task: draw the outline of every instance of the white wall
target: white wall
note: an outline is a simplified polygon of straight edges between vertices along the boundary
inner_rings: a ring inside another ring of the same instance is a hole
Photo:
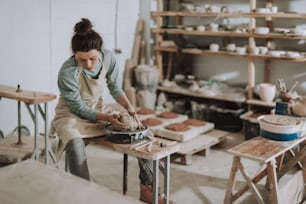
[[[102,36],[105,43],[105,47],[110,49],[119,48],[123,51],[117,55],[119,62],[122,75],[124,68],[125,60],[130,57],[133,44],[136,24],[139,17],[139,0],[118,0],[118,8],[117,17],[118,21],[117,33],[115,32],[116,0],[10,0],[0,0],[0,56],[1,64],[0,84],[4,84],[16,87],[19,83],[23,89],[33,90],[53,93],[58,94],[57,85],[56,86],[57,73],[63,61],[71,55],[70,44],[74,25],[83,17],[89,18],[92,22],[95,28]],[[7,134],[17,126],[17,102],[3,98],[0,101],[0,130]],[[27,113],[25,106],[22,103],[22,124],[30,128],[33,134],[33,123]],[[54,110],[57,100],[51,102],[49,106],[51,120],[54,115]],[[106,102],[113,102],[112,98],[106,93]]]

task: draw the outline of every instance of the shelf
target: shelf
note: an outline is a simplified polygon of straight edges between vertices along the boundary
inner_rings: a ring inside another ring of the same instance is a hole
[[[275,24],[274,20],[295,19],[300,21],[306,18],[306,13],[289,12],[265,13],[256,13],[258,0],[249,0],[242,5],[249,7],[245,11],[235,12],[202,12],[174,11],[180,6],[181,0],[169,5],[168,11],[162,10],[166,4],[166,0],[157,0],[157,12],[151,12],[151,16],[155,17],[156,26],[150,30],[155,34],[155,42],[154,46],[156,65],[161,71],[161,80],[163,80],[163,73],[167,73],[167,79],[171,75],[173,64],[173,54],[164,57],[163,55],[171,53],[197,55],[218,56],[242,57],[247,59],[248,79],[248,103],[253,103],[259,106],[268,107],[274,107],[274,103],[268,103],[258,100],[252,100],[254,93],[255,80],[257,65],[256,60],[260,60],[265,61],[260,66],[263,70],[264,75],[262,79],[266,82],[270,82],[270,60],[281,60],[296,63],[306,63],[306,54],[301,46],[293,46],[290,50],[287,45],[280,47],[276,44],[282,41],[289,40],[306,40],[306,35],[295,35],[291,29],[289,33],[278,32],[273,29]],[[288,56],[290,51],[300,53],[301,57],[287,57],[284,53],[280,56],[273,56],[269,53],[265,54],[253,54],[249,53],[241,54],[224,50],[226,43],[244,40],[250,49],[256,46],[266,46],[270,50],[274,50],[271,48],[277,48],[277,50],[288,51]],[[219,100],[228,101],[228,98],[220,96],[206,96],[181,88],[160,87],[159,90],[174,94]],[[161,47],[163,39],[167,35],[167,40],[172,39],[175,43],[179,42],[183,38],[200,41],[200,37],[208,40],[202,42],[201,46],[194,45],[190,48],[176,47]],[[213,20],[222,20],[225,18],[233,18],[229,19],[235,29],[227,29],[223,26],[219,26],[219,31],[214,32],[209,29],[203,31],[199,31],[195,28],[205,22],[218,22]],[[254,33],[256,27],[260,22],[270,28],[270,33],[264,34],[258,34]],[[217,53],[209,50],[209,42],[213,40],[220,40],[219,44],[220,49]],[[265,0],[265,7],[270,8],[272,5],[272,0]],[[239,29],[240,27],[245,28],[247,23],[247,29]],[[201,21],[198,19],[204,19],[208,21]],[[238,18],[243,18],[244,23]],[[236,21],[236,24],[231,22],[231,20]],[[278,5],[274,1],[273,6]],[[248,32],[236,32],[242,30]],[[193,29],[186,28],[186,26],[190,27]],[[229,99],[233,102],[235,99]],[[185,17],[192,17],[187,19]],[[240,103],[242,101],[237,99]]]
[[[174,28],[172,29],[159,29],[155,28],[151,30],[154,33],[164,33],[178,35],[191,35],[208,36],[220,36],[225,37],[223,36],[241,37],[249,37],[249,33],[245,32],[243,33],[227,31],[221,31],[217,32],[207,31],[199,32],[201,31],[188,31],[181,29]]]
[[[193,92],[187,89],[186,89],[179,87],[163,87],[161,86],[157,88],[159,89],[157,90],[169,93],[176,94],[193,97],[198,98],[208,99],[213,100],[217,100],[230,102],[239,103],[244,103],[245,101],[245,99],[240,99],[236,97],[234,98],[230,98],[223,96],[225,95],[219,96],[211,96],[207,95],[197,92]]]
[[[250,105],[254,105],[268,107],[274,108],[275,107],[275,103],[274,101],[272,102],[267,102],[260,100],[253,99],[249,99],[245,102]]]
[[[184,48],[180,50],[181,53],[188,54],[201,55],[205,55],[209,54],[210,55],[223,55],[228,56],[247,57],[253,57],[266,59],[281,60],[289,61],[294,62],[306,62],[306,57],[293,58],[289,57],[282,56],[280,57],[275,57],[267,55],[263,55],[259,54],[258,55],[250,54],[240,54],[236,52],[222,51],[214,52],[209,50],[194,48]],[[176,53],[180,51],[177,48],[173,47],[163,47],[155,46],[154,49],[155,51],[170,52]],[[306,54],[304,53],[303,53],[304,55]]]
[[[258,34],[245,32],[238,33],[240,32],[224,31],[213,32],[211,31],[195,31],[197,30],[192,31],[188,31],[183,29],[173,28],[168,29],[162,28],[164,29],[153,28],[152,31],[154,33],[164,33],[176,35],[190,35],[209,36],[220,36],[225,37],[223,36],[240,37],[245,37],[264,38],[270,38],[289,39],[295,39],[297,40],[302,39],[306,39],[306,36],[293,34],[272,33],[264,34]]]
[[[222,17],[246,17],[251,18],[249,17],[260,18],[264,18],[268,17],[277,18],[299,18],[303,19],[306,18],[306,14],[302,13],[286,13],[282,12],[274,13],[260,13],[250,12],[252,13],[246,12],[241,12],[221,13],[202,13],[196,12],[176,11],[169,11],[167,12],[151,12],[151,15],[155,17],[165,17],[169,16],[178,17],[189,17],[187,16],[194,17],[217,17],[215,16]]]

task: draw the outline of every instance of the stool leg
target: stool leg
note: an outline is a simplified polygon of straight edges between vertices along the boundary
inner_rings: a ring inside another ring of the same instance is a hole
[[[128,155],[126,154],[124,154],[123,169],[123,194],[126,195],[127,189],[127,182],[128,166]]]
[[[233,199],[233,194],[234,188],[236,181],[238,169],[238,165],[240,161],[240,158],[236,156],[234,156],[232,164],[232,166],[229,179],[226,190],[226,192],[224,200],[224,204],[231,204],[233,202],[232,197]]]
[[[65,154],[65,171],[68,172],[69,172],[68,158],[68,156],[69,155]]]

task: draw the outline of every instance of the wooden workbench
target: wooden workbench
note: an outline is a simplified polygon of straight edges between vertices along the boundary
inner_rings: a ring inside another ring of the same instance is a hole
[[[232,166],[225,196],[224,202],[225,204],[232,203],[240,197],[247,191],[250,189],[259,203],[263,204],[266,203],[256,187],[256,184],[265,177],[267,177],[267,183],[269,194],[269,203],[274,204],[280,204],[278,184],[279,179],[295,166],[302,168],[301,160],[306,156],[306,146],[302,147],[298,146],[306,140],[306,136],[290,141],[276,141],[267,139],[259,136],[246,141],[228,150],[228,152],[234,155]],[[246,169],[242,164],[241,159],[247,159],[259,162],[261,165],[260,171],[251,179]],[[246,180],[247,185],[238,190],[234,190],[237,177],[238,169]],[[287,152],[290,156],[285,158]],[[292,149],[296,148],[297,152]]]
[[[99,145],[108,147],[118,152],[123,153],[124,157],[123,161],[123,194],[126,194],[127,188],[127,171],[128,155],[154,161],[153,162],[153,192],[154,194],[153,199],[153,203],[156,204],[158,203],[159,176],[158,173],[160,169],[163,173],[164,179],[164,185],[165,203],[169,203],[170,185],[170,156],[179,150],[179,146],[177,142],[164,139],[160,138],[155,138],[155,141],[152,143],[151,150],[148,150],[148,146],[144,146],[140,148],[137,147],[137,143],[131,144],[119,144],[113,143],[106,137],[97,137],[93,138],[88,138],[89,141]],[[163,161],[164,167],[160,168],[162,165],[161,161]],[[161,142],[163,145],[162,147],[160,146]]]
[[[25,161],[0,168],[0,203],[13,204],[72,204],[81,204],[88,203],[92,204],[111,203],[123,203],[132,204],[143,203],[138,200],[112,191],[104,187],[64,172],[58,169],[46,165],[40,162],[30,159]]]
[[[18,129],[19,127],[18,136],[18,144],[23,144],[22,143],[22,137],[20,132],[21,122],[21,103],[22,101],[25,105],[34,123],[34,147],[32,153],[32,157],[38,161],[40,154],[40,150],[38,138],[38,117],[40,113],[44,122],[45,148],[45,163],[48,164],[49,162],[49,155],[55,164],[57,162],[56,158],[50,147],[49,142],[48,134],[49,130],[48,111],[48,102],[56,99],[56,95],[54,94],[36,91],[26,90],[19,86],[15,87],[0,84],[0,99],[5,98],[14,100],[18,102]],[[25,145],[20,145],[19,148],[23,148]],[[44,107],[40,106],[44,103]]]

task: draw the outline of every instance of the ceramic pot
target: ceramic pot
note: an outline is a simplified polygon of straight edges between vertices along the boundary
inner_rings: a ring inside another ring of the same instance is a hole
[[[274,84],[268,83],[263,83],[259,84],[259,93],[261,100],[262,100],[266,102],[272,102],[275,96],[276,90],[276,86]]]

